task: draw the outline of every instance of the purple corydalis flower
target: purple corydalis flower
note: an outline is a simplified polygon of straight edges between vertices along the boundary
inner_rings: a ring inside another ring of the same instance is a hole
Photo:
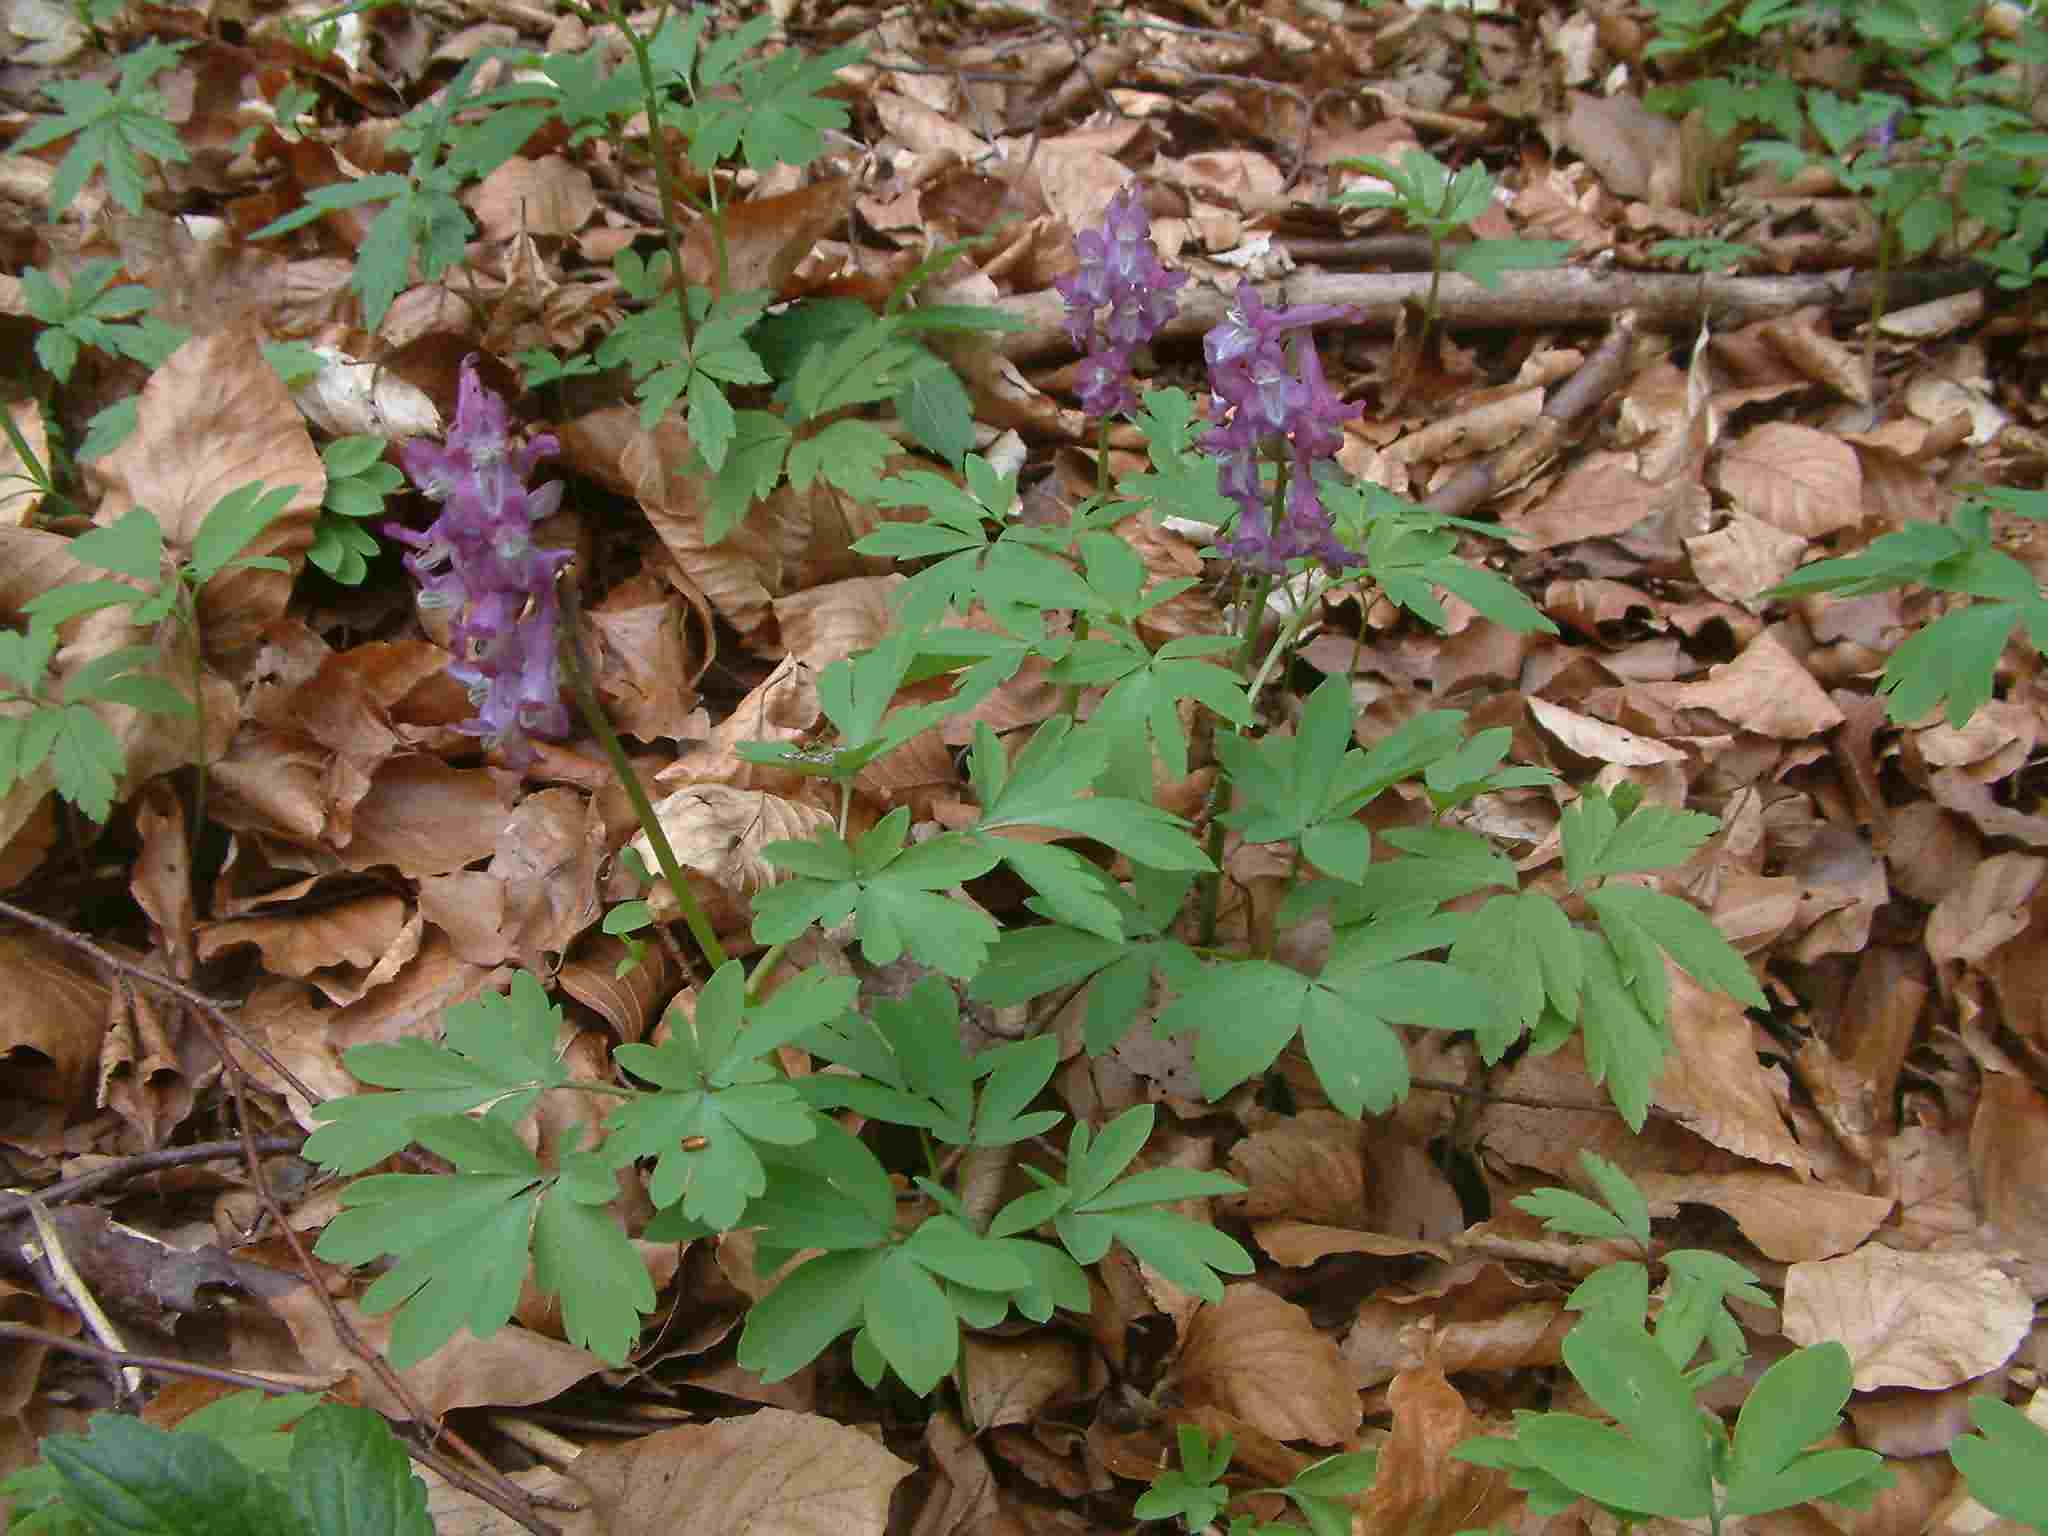
[[[1136,189],[1126,186],[1110,201],[1100,228],[1079,233],[1076,242],[1079,269],[1054,281],[1067,305],[1066,325],[1071,340],[1089,353],[1077,372],[1077,386],[1084,412],[1095,419],[1135,409],[1138,401],[1128,382],[1138,349],[1150,342],[1178,311],[1172,295],[1187,279],[1187,274],[1169,271],[1161,263],[1151,239],[1148,215]],[[1098,330],[1098,310],[1109,310]]]
[[[1355,312],[1343,306],[1311,305],[1269,310],[1255,289],[1243,283],[1224,319],[1204,336],[1204,347],[1214,399],[1231,414],[1204,437],[1204,447],[1218,456],[1221,491],[1239,504],[1240,515],[1233,535],[1216,546],[1227,557],[1276,575],[1292,560],[1312,557],[1336,569],[1359,558],[1336,540],[1315,479],[1316,465],[1333,457],[1343,444],[1343,423],[1361,413],[1362,406],[1348,406],[1327,386],[1312,336],[1305,334],[1289,337],[1318,323],[1351,317]],[[1287,460],[1290,473],[1282,516],[1276,526],[1260,466],[1268,458]]]
[[[456,419],[443,444],[417,438],[401,448],[401,461],[415,484],[443,509],[424,534],[389,524],[386,532],[415,549],[405,562],[420,582],[422,607],[452,609],[451,640],[457,659],[449,673],[466,687],[479,715],[460,728],[501,748],[509,762],[523,766],[534,758],[529,735],[565,736],[570,727],[560,693],[556,647],[560,613],[554,581],[571,554],[534,545],[531,529],[559,507],[563,489],[559,481],[533,490],[525,483],[540,460],[559,451],[555,438],[542,434],[515,445],[505,402],[481,383],[474,356],[464,360]]]

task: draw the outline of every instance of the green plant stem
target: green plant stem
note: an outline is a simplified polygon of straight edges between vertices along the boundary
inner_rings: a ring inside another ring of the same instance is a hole
[[[619,0],[610,0],[606,14],[621,30],[635,57],[647,113],[650,151],[654,164],[665,240],[671,263],[670,279],[680,311],[682,331],[686,345],[693,340],[693,325],[684,285],[678,202],[674,169],[662,141],[659,88],[656,81],[649,43],[634,27]],[[657,36],[670,14],[670,0],[663,0],[653,27]]]
[[[1106,500],[1109,494],[1109,417],[1104,417],[1098,426],[1096,492],[1098,498]],[[1061,707],[1064,713],[1078,721],[1083,688],[1078,682],[1066,686],[1063,691]],[[1074,618],[1074,636],[1077,641],[1088,637],[1088,622],[1085,614],[1076,611]]]
[[[204,691],[204,665],[197,611],[197,594],[188,589],[180,599],[179,614],[192,648],[192,687],[196,737],[195,745],[193,807],[189,841],[195,867],[205,821],[205,809],[208,784],[207,746],[207,721]]]
[[[1214,870],[1202,876],[1199,902],[1198,943],[1205,948],[1214,943],[1220,911],[1220,897],[1223,875],[1222,862],[1226,829],[1221,818],[1234,808],[1234,785],[1226,778],[1220,778],[1217,788],[1212,792],[1206,852]],[[1254,658],[1266,605],[1275,581],[1271,573],[1260,571],[1253,580],[1245,619],[1245,633],[1235,660],[1240,675],[1248,670]],[[1283,515],[1289,467],[1282,461],[1268,516],[1276,522]]]
[[[643,785],[605,713],[583,659],[576,629],[581,609],[563,581],[563,632],[559,647],[561,665],[584,720],[598,738],[649,842],[682,916],[712,971],[724,966],[728,957],[689,885]]]
[[[758,1001],[760,990],[782,958],[787,946],[786,941],[770,945],[755,961],[747,988],[747,996],[750,1001]]]

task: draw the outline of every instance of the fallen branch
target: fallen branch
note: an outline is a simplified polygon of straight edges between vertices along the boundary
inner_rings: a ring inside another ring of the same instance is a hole
[[[1449,329],[1525,329],[1532,326],[1608,328],[1619,311],[1631,310],[1643,331],[1692,331],[1709,311],[1719,326],[1740,325],[1816,305],[1865,315],[1872,305],[1877,277],[1867,271],[1779,276],[1714,276],[1610,271],[1570,267],[1505,274],[1494,291],[1458,273],[1445,273],[1439,296],[1440,321]],[[1258,289],[1268,304],[1342,304],[1359,310],[1358,328],[1391,332],[1404,304],[1423,302],[1432,279],[1424,272],[1390,274],[1300,273]],[[1001,299],[992,307],[1025,321],[1030,328],[1001,336],[997,344],[1012,361],[1043,361],[1074,354],[1060,295],[1051,289]],[[1983,286],[1983,273],[1976,268],[1962,266],[1893,273],[1887,299],[1895,309]],[[1195,338],[1222,320],[1231,296],[1220,289],[1190,286],[1179,295],[1180,311],[1161,333],[1166,338]]]

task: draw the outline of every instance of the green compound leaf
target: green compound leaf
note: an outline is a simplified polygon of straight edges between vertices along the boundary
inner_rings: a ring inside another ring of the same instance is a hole
[[[1959,728],[1992,697],[1997,663],[2025,611],[2019,603],[1987,602],[1946,614],[1907,639],[1889,658],[1879,686],[1890,696],[1888,715],[1898,724],[1912,723],[1945,704],[1948,723]]]
[[[509,1122],[521,1117],[543,1091],[567,1081],[567,1071],[555,1052],[563,1019],[531,974],[519,972],[506,995],[486,994],[444,1012],[442,1046],[418,1039],[352,1048],[343,1059],[352,1074],[362,1082],[399,1091],[329,1099],[315,1110],[324,1123],[306,1141],[304,1155],[335,1172],[353,1175],[392,1155],[414,1139],[416,1125],[434,1116],[462,1115],[487,1106],[490,1116]]]
[[[1956,1439],[1949,1449],[1954,1463],[1967,1479],[1970,1495],[1995,1513],[2048,1532],[2048,1479],[2042,1472],[2048,1465],[2048,1433],[2023,1412],[1995,1398],[1977,1397],[1970,1404],[1971,1421],[1981,1433]]]
[[[541,1198],[531,1239],[536,1286],[562,1299],[564,1331],[569,1341],[614,1364],[624,1364],[639,1334],[641,1318],[654,1310],[658,1300],[644,1261],[606,1206],[618,1191],[607,1167],[595,1153],[574,1154],[588,1165],[580,1178],[565,1177]]]
[[[770,843],[763,855],[779,866],[821,870],[821,876],[804,873],[756,894],[753,933],[763,943],[788,942],[815,922],[829,926],[854,915],[864,957],[874,964],[888,964],[907,951],[912,957],[961,979],[975,975],[1000,933],[986,913],[935,893],[987,873],[998,860],[984,839],[950,833],[905,850],[900,845],[908,826],[908,808],[898,808],[862,840],[875,845],[874,855],[842,867],[849,873],[828,873],[842,845],[828,832],[808,843]]]
[[[749,1307],[738,1351],[739,1363],[771,1383],[789,1378],[824,1351],[833,1341],[861,1324],[869,1286],[888,1256],[888,1250],[876,1247],[827,1253],[811,1258],[783,1276],[772,1291]]]
[[[944,1289],[905,1246],[889,1253],[869,1284],[863,1307],[864,1328],[874,1345],[903,1383],[919,1396],[927,1395],[952,1367],[959,1350],[958,1319]]]
[[[1848,1351],[1833,1340],[1799,1350],[1775,1363],[1754,1385],[1738,1417],[1726,1482],[1725,1513],[1752,1516],[1829,1498],[1883,1470],[1883,1458],[1871,1451],[1847,1448],[1808,1454],[1806,1447],[1834,1430],[1853,1387],[1853,1371]]]
[[[793,442],[788,450],[787,473],[793,488],[806,491],[818,477],[853,495],[866,496],[879,484],[889,459],[901,450],[895,440],[872,423],[855,418],[843,418]]]
[[[414,1129],[421,1143],[453,1162],[459,1171],[448,1175],[378,1175],[359,1180],[342,1193],[343,1211],[324,1230],[314,1252],[333,1263],[355,1266],[390,1255],[398,1261],[366,1291],[361,1305],[370,1313],[400,1309],[393,1330],[390,1358],[400,1370],[420,1362],[465,1327],[477,1338],[487,1337],[511,1318],[527,1268],[529,1235],[544,1176],[537,1161],[508,1124],[452,1115],[420,1122]]]
[[[75,136],[53,177],[48,196],[52,218],[64,213],[96,168],[104,173],[110,194],[130,215],[141,215],[147,186],[144,160],[183,164],[191,158],[169,117],[165,101],[148,83],[174,63],[190,44],[149,43],[122,58],[114,89],[94,81],[59,79],[46,82],[43,90],[60,106],[59,116],[34,123],[15,141],[14,149],[24,153]]]
[[[1565,811],[1559,823],[1568,881],[1574,890],[1583,889],[1589,881],[1609,876],[1653,871],[1682,865],[1719,826],[1714,816],[1639,803],[1626,815],[1606,793],[1589,787]]]
[[[1642,974],[1651,973],[1650,956],[1660,949],[1704,987],[1723,992],[1752,1007],[1767,1007],[1767,999],[1741,955],[1702,912],[1684,900],[1640,886],[1607,883],[1586,897],[1619,955],[1642,956]],[[1661,995],[1662,960],[1654,965]]]
[[[1546,1004],[1567,1018],[1577,1016],[1584,973],[1571,921],[1554,899],[1537,891],[1496,896],[1463,919],[1459,936],[1449,952],[1450,963],[1488,983],[1507,1005],[1481,1020],[1474,1029],[1486,1062],[1496,1064],[1515,1041],[1535,1026]]]
[[[1622,1513],[1688,1519],[1709,1515],[1714,1499],[1711,1442],[1693,1394],[1677,1368],[1645,1333],[1606,1312],[1586,1316],[1565,1339],[1566,1366],[1599,1408],[1619,1423],[1618,1429],[1567,1413],[1518,1415],[1516,1437],[1522,1452],[1545,1474],[1575,1492]]]
[[[1650,1017],[1623,975],[1614,952],[1599,935],[1576,929],[1585,976],[1578,1022],[1585,1051],[1588,1075],[1595,1084],[1606,1084],[1610,1098],[1632,1130],[1641,1132],[1656,1079],[1661,1074],[1668,1049],[1668,1036],[1661,1022]]]
[[[975,443],[972,403],[964,385],[952,368],[935,357],[927,364],[921,364],[894,397],[896,409],[918,442],[954,467],[959,467]]]

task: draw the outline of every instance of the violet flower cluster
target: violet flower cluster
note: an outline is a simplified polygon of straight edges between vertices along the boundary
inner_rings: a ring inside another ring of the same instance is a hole
[[[1220,553],[1255,569],[1279,575],[1290,561],[1309,557],[1337,569],[1361,559],[1337,540],[1320,496],[1315,466],[1333,458],[1343,443],[1342,423],[1362,413],[1362,405],[1347,405],[1326,384],[1309,326],[1352,315],[1344,306],[1304,305],[1268,310],[1251,283],[1242,283],[1224,319],[1204,336],[1212,394],[1231,415],[1205,435],[1204,446],[1221,460],[1221,488],[1241,509],[1232,537],[1217,544]],[[1276,520],[1261,469],[1267,459],[1280,459],[1288,468],[1284,504]],[[1287,353],[1287,336],[1300,331],[1292,346],[1292,368]]]
[[[1100,229],[1080,233],[1075,242],[1080,265],[1075,272],[1054,280],[1067,305],[1067,330],[1076,347],[1088,351],[1077,372],[1077,388],[1084,412],[1091,418],[1104,418],[1138,408],[1130,379],[1137,350],[1152,340],[1179,309],[1171,294],[1187,281],[1187,274],[1165,269],[1152,242],[1146,210],[1135,189],[1127,185],[1112,198]],[[1106,307],[1109,313],[1098,331],[1097,311]]]
[[[482,384],[473,356],[464,361],[456,420],[443,445],[417,438],[401,448],[402,464],[418,488],[442,506],[441,516],[422,534],[389,524],[386,532],[417,550],[405,562],[420,582],[420,606],[452,609],[451,642],[457,658],[449,673],[464,684],[479,714],[460,728],[501,749],[508,761],[521,766],[535,757],[529,735],[566,736],[570,722],[560,691],[557,649],[559,618],[556,577],[571,555],[534,544],[532,528],[558,508],[564,489],[559,481],[531,490],[526,483],[539,460],[557,454],[557,440],[543,434],[515,447],[505,401]]]

